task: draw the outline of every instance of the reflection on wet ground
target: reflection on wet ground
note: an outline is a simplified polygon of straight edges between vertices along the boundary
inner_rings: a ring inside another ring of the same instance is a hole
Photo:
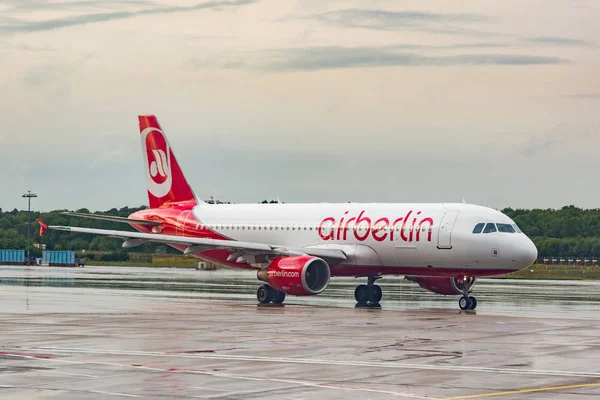
[[[254,302],[256,289],[262,283],[256,279],[256,272],[230,270],[202,271],[187,269],[158,268],[109,267],[64,268],[52,267],[6,267],[0,267],[0,285],[8,285],[87,288],[98,288],[136,290],[150,296],[162,296],[186,298],[226,299],[235,301]],[[597,312],[600,305],[600,281],[552,281],[480,279],[475,286],[474,295],[479,299],[477,311],[491,314],[526,315],[547,315],[574,312],[581,317],[597,318]],[[443,296],[427,292],[415,284],[398,277],[386,277],[378,282],[385,293],[381,305],[387,309],[457,308],[458,296]],[[288,297],[285,303],[347,307],[354,307],[354,288],[367,279],[343,278],[333,278],[328,288],[321,295],[308,297]]]

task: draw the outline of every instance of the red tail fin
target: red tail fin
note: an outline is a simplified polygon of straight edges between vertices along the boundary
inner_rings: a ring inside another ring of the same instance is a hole
[[[172,151],[166,137],[154,115],[149,115],[145,116],[139,116],[139,121],[143,153],[145,163],[147,178],[147,186],[150,208],[157,208],[167,202],[196,201],[194,193],[186,180]]]

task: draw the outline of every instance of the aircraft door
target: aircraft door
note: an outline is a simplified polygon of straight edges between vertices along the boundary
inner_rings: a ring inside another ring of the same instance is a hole
[[[452,247],[451,236],[454,225],[460,211],[450,210],[446,211],[442,219],[438,232],[438,249],[451,249]]]

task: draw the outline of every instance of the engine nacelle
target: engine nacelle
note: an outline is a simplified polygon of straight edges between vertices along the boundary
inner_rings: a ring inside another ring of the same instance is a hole
[[[288,294],[300,296],[313,295],[319,294],[327,287],[330,277],[330,269],[328,263],[319,258],[310,256],[294,256],[292,257],[282,257],[273,259],[269,266],[258,271],[257,276],[259,280],[266,282],[275,289]]]
[[[409,280],[417,283],[424,289],[434,293],[446,295],[462,295],[465,289],[469,292],[477,282],[475,277],[458,278],[444,277],[405,277]]]

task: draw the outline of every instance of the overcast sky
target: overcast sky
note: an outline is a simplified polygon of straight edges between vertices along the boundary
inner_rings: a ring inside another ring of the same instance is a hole
[[[89,208],[93,210],[147,204],[137,114],[156,113],[185,173],[199,197],[252,203],[278,197],[287,202],[449,202],[462,201],[494,207],[553,208],[571,204],[587,208],[600,207],[600,3],[596,0],[530,0],[328,1],[306,0],[156,1],[94,0],[82,1],[4,0],[0,3],[0,208],[27,208],[21,195],[27,188],[39,194],[32,207],[40,210]]]

